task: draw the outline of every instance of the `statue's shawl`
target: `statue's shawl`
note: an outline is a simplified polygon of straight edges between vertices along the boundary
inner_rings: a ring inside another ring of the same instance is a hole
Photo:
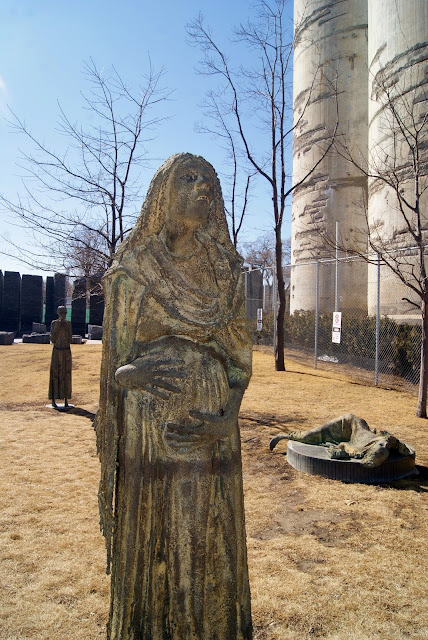
[[[213,214],[207,226],[198,232],[198,241],[207,254],[215,275],[210,288],[193,285],[184,275],[179,262],[175,261],[159,238],[159,232],[162,227],[162,194],[168,174],[175,164],[190,154],[180,154],[169,159],[157,173],[152,182],[137,225],[117,253],[114,263],[102,280],[106,302],[103,326],[103,352],[101,372],[100,407],[96,418],[97,446],[101,464],[101,478],[99,496],[101,527],[106,539],[108,557],[107,568],[109,572],[114,524],[114,502],[119,431],[125,425],[124,406],[124,391],[114,380],[116,369],[139,356],[139,348],[148,342],[169,335],[177,335],[214,349],[224,361],[230,385],[237,383],[247,386],[251,372],[251,342],[248,332],[244,309],[244,299],[241,275],[241,259],[230,241],[225,219],[219,183],[216,183]],[[188,258],[188,263],[194,259],[197,267],[197,256]],[[167,323],[160,322],[159,310]]]

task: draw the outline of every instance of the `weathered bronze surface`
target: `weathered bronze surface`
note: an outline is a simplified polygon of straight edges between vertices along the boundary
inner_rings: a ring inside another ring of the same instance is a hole
[[[108,571],[111,563],[111,605],[108,628],[108,640],[246,640],[252,637],[249,584],[247,565],[238,412],[251,372],[251,343],[245,320],[241,275],[241,260],[229,238],[219,181],[211,165],[201,157],[181,153],[168,159],[154,176],[136,226],[121,247],[103,281],[106,303],[104,322],[100,407],[96,420],[97,440],[102,474],[99,493],[101,525],[107,543]]]
[[[72,326],[70,322],[66,320],[66,307],[62,306],[57,308],[58,320],[51,321],[50,340],[54,345],[51,359],[49,389],[49,397],[52,401],[52,406],[56,408],[56,400],[60,399],[64,399],[64,405],[67,406],[72,394],[72,359],[70,345],[72,341]]]
[[[362,465],[372,468],[382,465],[390,455],[401,456],[414,455],[414,450],[387,431],[378,431],[370,428],[365,420],[352,414],[345,414],[320,426],[304,431],[297,431],[286,434],[280,434],[270,441],[271,451],[281,439],[287,439],[311,445],[317,445],[327,447],[329,457],[338,460],[358,459]]]

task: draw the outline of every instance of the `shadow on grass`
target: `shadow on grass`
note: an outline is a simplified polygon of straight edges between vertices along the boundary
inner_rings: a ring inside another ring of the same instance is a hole
[[[87,418],[88,419],[92,422],[94,421],[96,414],[94,413],[81,408],[75,407],[68,409],[68,414],[71,414]]]
[[[303,418],[290,417],[285,415],[277,414],[274,415],[269,413],[252,411],[244,411],[239,413],[239,420],[246,421],[250,423],[254,423],[262,427],[271,427],[280,428],[284,427],[288,424],[296,425],[306,423]]]
[[[420,465],[414,465],[419,475],[416,475],[405,478],[400,479],[382,486],[398,490],[411,491],[422,493],[428,492],[428,467]]]
[[[414,475],[395,480],[387,483],[373,483],[373,485],[377,487],[378,490],[385,489],[393,489],[401,491],[413,491],[419,493],[424,493],[428,492],[428,467],[420,465],[415,465],[416,474]]]

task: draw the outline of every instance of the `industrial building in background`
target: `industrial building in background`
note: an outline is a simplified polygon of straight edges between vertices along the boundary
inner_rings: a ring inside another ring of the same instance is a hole
[[[371,283],[376,282],[375,265],[344,260],[347,256],[345,248],[362,254],[370,251],[368,235],[392,251],[411,247],[413,242],[398,202],[385,182],[378,178],[381,163],[386,172],[395,172],[402,181],[400,192],[414,190],[409,169],[409,149],[402,143],[388,112],[388,100],[404,123],[420,122],[427,110],[428,54],[428,1],[420,0],[295,0],[294,113],[293,185],[297,183],[319,161],[312,175],[293,194],[292,218],[290,312],[315,309],[315,288],[320,311],[347,310],[376,313],[377,293]],[[403,288],[403,298],[410,294],[397,278],[397,284],[382,290],[380,312],[402,321],[415,314],[414,307],[403,301],[398,304],[396,286]],[[341,259],[339,279],[335,268],[315,269],[314,262]],[[337,125],[335,144],[324,158],[325,150]],[[419,150],[425,155],[425,168],[428,160],[428,144],[422,143]]]

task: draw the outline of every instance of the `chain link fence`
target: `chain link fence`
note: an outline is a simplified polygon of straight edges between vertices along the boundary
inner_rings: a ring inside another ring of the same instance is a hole
[[[292,314],[287,313],[285,323],[285,349],[287,355],[318,368],[335,369],[380,385],[413,389],[419,382],[421,339],[420,312],[402,299],[410,294],[398,282],[397,277],[381,263],[368,264],[361,258],[348,259],[324,261],[291,266],[289,270],[305,268],[305,278],[299,280],[307,283],[306,306],[308,310],[296,311]],[[264,308],[263,332],[255,332],[255,342],[261,344],[273,344],[273,309]],[[360,309],[356,304],[355,286],[346,284],[352,271],[358,275],[365,274],[364,299],[360,299]],[[334,315],[338,310],[341,314],[339,326],[333,331]],[[395,313],[387,314],[392,309]]]

